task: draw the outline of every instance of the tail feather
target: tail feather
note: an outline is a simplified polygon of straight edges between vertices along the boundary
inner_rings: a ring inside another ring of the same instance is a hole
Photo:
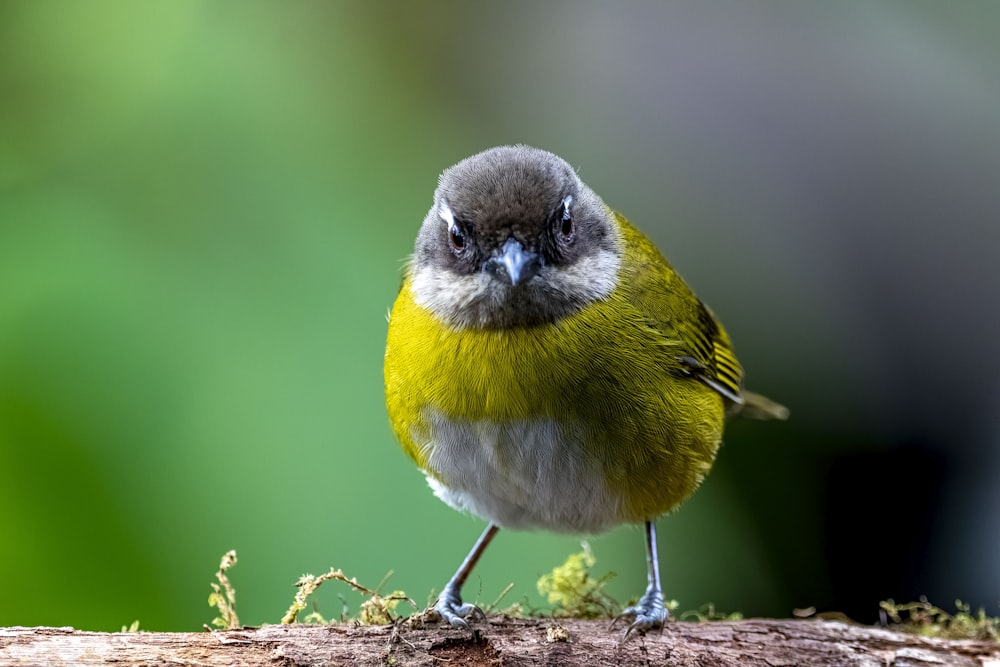
[[[744,390],[741,394],[743,402],[738,411],[739,415],[748,418],[766,420],[770,419],[785,420],[789,417],[790,413],[788,408],[762,395],[752,392]]]

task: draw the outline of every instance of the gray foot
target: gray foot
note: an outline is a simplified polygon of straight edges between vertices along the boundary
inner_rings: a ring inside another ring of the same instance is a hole
[[[664,624],[669,617],[669,613],[664,604],[662,593],[659,589],[648,589],[636,605],[626,608],[612,621],[612,628],[620,620],[631,621],[623,636],[623,640],[628,638],[633,633],[645,634],[649,630],[658,629],[662,630]]]
[[[471,630],[469,623],[466,619],[474,620],[476,619],[485,620],[486,616],[478,606],[463,602],[456,587],[449,584],[443,590],[433,608],[435,613],[452,626]]]

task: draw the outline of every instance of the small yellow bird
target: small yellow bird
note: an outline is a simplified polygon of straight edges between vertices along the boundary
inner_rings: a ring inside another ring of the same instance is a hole
[[[661,627],[668,617],[659,580],[654,518],[674,509],[695,490],[710,469],[721,441],[726,416],[739,412],[760,418],[787,418],[787,408],[743,389],[743,372],[724,329],[646,237],[604,203],[560,157],[542,150],[522,145],[497,147],[469,157],[443,172],[390,317],[384,366],[388,414],[402,447],[424,473],[435,494],[448,505],[489,521],[488,527],[439,596],[433,610],[452,625],[468,628],[467,618],[482,617],[481,609],[461,601],[461,586],[499,527],[593,534],[620,524],[645,524],[648,586],[641,599],[618,617],[630,622],[625,635]]]

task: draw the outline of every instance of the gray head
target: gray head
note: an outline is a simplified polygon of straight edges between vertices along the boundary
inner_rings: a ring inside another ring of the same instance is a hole
[[[551,153],[527,146],[500,146],[467,158],[442,173],[432,206],[419,232],[411,275],[415,300],[455,327],[494,327],[527,326],[555,321],[596,300],[606,297],[615,288],[621,256],[619,233],[611,211],[595,193],[582,182],[566,161]]]

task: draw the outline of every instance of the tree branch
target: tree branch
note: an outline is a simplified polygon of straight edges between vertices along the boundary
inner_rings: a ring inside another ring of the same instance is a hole
[[[1000,667],[1000,642],[934,639],[869,627],[815,620],[774,620],[752,619],[733,622],[669,623],[663,632],[622,642],[620,631],[609,632],[607,621],[555,620],[519,620],[495,617],[476,625],[473,633],[435,625],[414,628],[401,621],[394,626],[310,625],[273,625],[229,631],[197,633],[105,633],[80,631],[69,628],[0,628],[0,667],[29,664],[93,665],[106,663],[156,665],[194,664],[207,666],[243,664],[320,665],[494,665],[558,664],[563,665],[749,665],[880,666],[957,665],[972,667]]]

